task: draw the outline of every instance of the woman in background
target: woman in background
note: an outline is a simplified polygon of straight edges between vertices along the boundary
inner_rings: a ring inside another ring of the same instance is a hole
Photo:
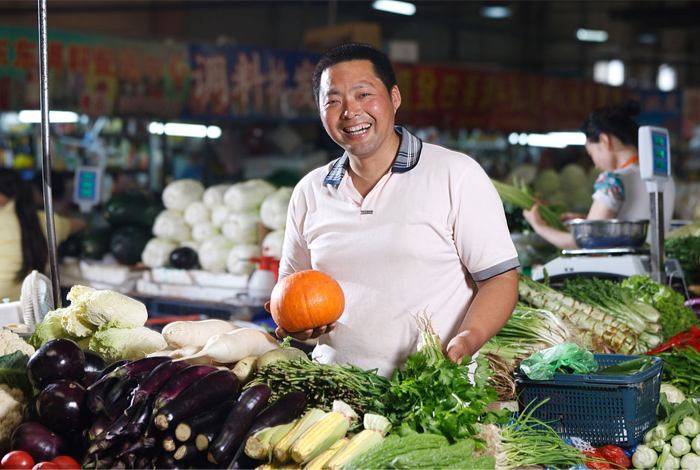
[[[649,196],[640,174],[637,145],[639,124],[633,119],[639,114],[640,108],[637,102],[631,101],[622,105],[599,108],[590,113],[583,124],[581,130],[586,136],[585,147],[594,164],[601,172],[594,184],[593,202],[586,217],[587,220],[618,219],[623,220],[648,220],[650,216]],[[530,210],[523,211],[524,218],[540,236],[561,249],[577,248],[573,236],[570,232],[562,231],[548,225],[542,218],[539,212],[539,204],[535,204]],[[664,203],[665,229],[669,230],[675,195],[675,188],[672,180],[665,186]],[[568,191],[576,188],[563,188]]]
[[[33,270],[45,273],[47,264],[48,254],[44,212],[38,212],[34,200],[31,185],[23,180],[15,170],[7,169],[0,169],[0,299],[19,300],[22,279]],[[56,237],[58,242],[65,240],[70,234],[83,228],[86,224],[80,219],[69,219],[55,214]]]

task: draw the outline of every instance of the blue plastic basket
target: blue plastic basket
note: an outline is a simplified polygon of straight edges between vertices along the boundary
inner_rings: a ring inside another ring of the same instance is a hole
[[[556,374],[551,381],[533,381],[521,374],[516,374],[519,407],[521,411],[532,402],[538,403],[547,397],[549,400],[533,412],[533,416],[551,425],[554,430],[563,437],[578,437],[588,441],[595,446],[610,444],[622,446],[633,446],[641,441],[645,432],[656,424],[656,410],[659,399],[662,367],[662,359],[653,356],[653,365],[646,370],[632,376],[613,376],[590,374]],[[601,368],[642,356],[594,354]]]

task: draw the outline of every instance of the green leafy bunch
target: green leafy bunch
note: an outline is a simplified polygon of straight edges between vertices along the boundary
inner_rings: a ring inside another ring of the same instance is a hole
[[[408,357],[403,368],[396,369],[391,378],[385,402],[388,417],[399,429],[399,433],[404,435],[412,432],[431,433],[443,435],[451,442],[473,436],[478,432],[476,423],[496,420],[497,415],[486,415],[486,406],[497,398],[496,390],[488,385],[488,367],[479,367],[473,385],[469,380],[468,366],[472,358],[466,357],[458,364],[451,361],[442,354],[440,339],[434,332],[427,321],[423,323],[422,337],[424,348]]]

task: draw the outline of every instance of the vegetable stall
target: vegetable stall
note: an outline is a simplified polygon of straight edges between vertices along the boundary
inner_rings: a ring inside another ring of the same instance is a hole
[[[28,468],[43,461],[46,469],[61,462],[85,468],[378,468],[514,468],[538,465],[555,468],[696,468],[700,457],[700,407],[697,403],[700,332],[695,315],[677,293],[645,277],[631,277],[622,282],[574,277],[559,290],[523,276],[520,281],[520,303],[504,328],[481,349],[471,375],[467,357],[458,365],[446,359],[426,311],[415,322],[423,346],[388,378],[349,364],[319,364],[304,352],[257,328],[217,319],[171,322],[159,332],[144,326],[149,314],[140,302],[117,292],[74,286],[69,294],[70,305],[50,312],[29,337],[4,329],[0,374],[2,468]],[[271,307],[278,322],[297,320],[296,328],[306,328],[336,320],[342,311],[342,294],[334,280],[321,273],[303,273],[279,285]]]

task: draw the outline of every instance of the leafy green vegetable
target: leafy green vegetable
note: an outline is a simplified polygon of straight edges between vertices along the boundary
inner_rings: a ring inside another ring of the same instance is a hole
[[[475,375],[474,385],[469,380],[468,365],[472,360],[466,356],[460,364],[453,363],[442,354],[441,342],[430,326],[427,320],[422,326],[423,348],[407,358],[405,366],[394,371],[385,401],[387,409],[386,415],[398,428],[399,434],[418,432],[441,434],[453,442],[473,436],[478,432],[476,424],[480,422],[498,419],[496,415],[485,415],[487,405],[497,399],[496,391],[488,385],[488,367],[479,367],[480,374]]]
[[[680,332],[687,330],[691,326],[697,324],[697,319],[694,312],[689,308],[684,305],[684,297],[669,287],[655,282],[649,276],[633,275],[621,282],[623,287],[631,290],[636,299],[647,304],[651,305],[659,311],[661,315],[660,321],[664,338],[667,339]]]
[[[535,202],[534,198],[524,184],[517,185],[510,185],[491,179],[503,203],[511,204],[522,209],[531,209]],[[560,230],[567,230],[561,221],[558,213],[546,205],[540,204],[539,210],[540,214],[547,223],[549,225]]]
[[[13,388],[17,388],[23,391],[29,399],[32,395],[32,388],[27,376],[27,363],[30,357],[20,351],[15,352],[0,357],[0,382]]]
[[[700,396],[700,353],[693,347],[685,347],[683,348],[675,348],[672,350],[658,355],[664,360],[663,371],[664,381],[669,382],[687,395],[692,396]]]
[[[669,258],[674,258],[678,260],[684,272],[687,283],[692,284],[700,283],[700,236],[687,236],[683,237],[665,240],[665,248]]]

